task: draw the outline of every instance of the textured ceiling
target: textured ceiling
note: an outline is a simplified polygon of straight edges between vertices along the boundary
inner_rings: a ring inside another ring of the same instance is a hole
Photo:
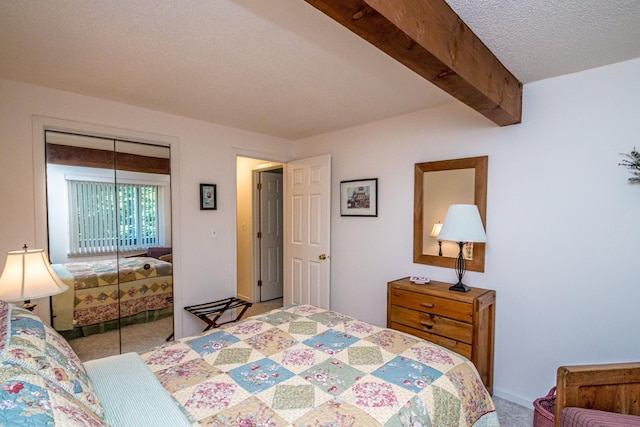
[[[482,39],[485,44],[520,81],[527,83],[640,57],[640,1],[636,0],[446,0],[463,21]]]
[[[301,0],[194,0],[189,2],[174,0],[48,0],[0,0],[0,78],[21,81],[295,140],[454,101],[453,98],[354,35]],[[517,1],[513,0],[447,0],[451,6],[515,76],[526,83],[640,56],[640,0]]]

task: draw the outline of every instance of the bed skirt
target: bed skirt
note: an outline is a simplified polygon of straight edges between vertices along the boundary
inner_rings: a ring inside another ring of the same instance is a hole
[[[84,337],[96,334],[100,334],[106,332],[119,329],[120,327],[156,321],[173,315],[173,306],[169,306],[161,309],[142,312],[131,316],[124,317],[119,320],[112,320],[96,324],[77,327],[67,331],[57,331],[67,340]]]

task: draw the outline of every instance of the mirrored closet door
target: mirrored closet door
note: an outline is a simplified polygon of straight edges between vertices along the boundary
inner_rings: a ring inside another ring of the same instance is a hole
[[[173,333],[173,286],[171,236],[170,166],[170,149],[165,146],[68,133],[47,131],[45,137],[46,145],[49,252],[53,269],[69,286],[69,291],[51,298],[52,324],[70,343],[81,359],[86,360],[133,351],[143,351],[163,343]]]

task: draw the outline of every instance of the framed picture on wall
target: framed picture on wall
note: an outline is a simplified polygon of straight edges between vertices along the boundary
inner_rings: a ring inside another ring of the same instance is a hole
[[[359,180],[341,181],[340,186],[340,212],[341,216],[366,216],[377,217],[377,178]]]
[[[216,184],[200,184],[200,210],[217,210],[217,203]]]

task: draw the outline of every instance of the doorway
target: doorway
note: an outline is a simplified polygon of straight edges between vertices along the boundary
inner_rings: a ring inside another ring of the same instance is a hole
[[[282,305],[309,304],[324,308],[330,309],[330,234],[331,156],[327,154],[318,156],[278,163],[236,155],[236,220],[237,246],[236,262],[237,297],[256,303],[260,300],[260,295],[257,277],[261,274],[258,262],[260,252],[257,237],[259,218],[256,214],[256,206],[259,202],[255,188],[257,184],[256,172],[283,168],[283,202],[282,215],[283,243],[282,262],[283,290]]]
[[[283,287],[283,254],[282,245],[283,241],[282,182],[283,164],[262,159],[238,156],[236,160],[237,182],[236,218],[237,224],[236,236],[237,240],[237,293],[238,297],[254,303],[269,301],[277,302],[282,297]]]

